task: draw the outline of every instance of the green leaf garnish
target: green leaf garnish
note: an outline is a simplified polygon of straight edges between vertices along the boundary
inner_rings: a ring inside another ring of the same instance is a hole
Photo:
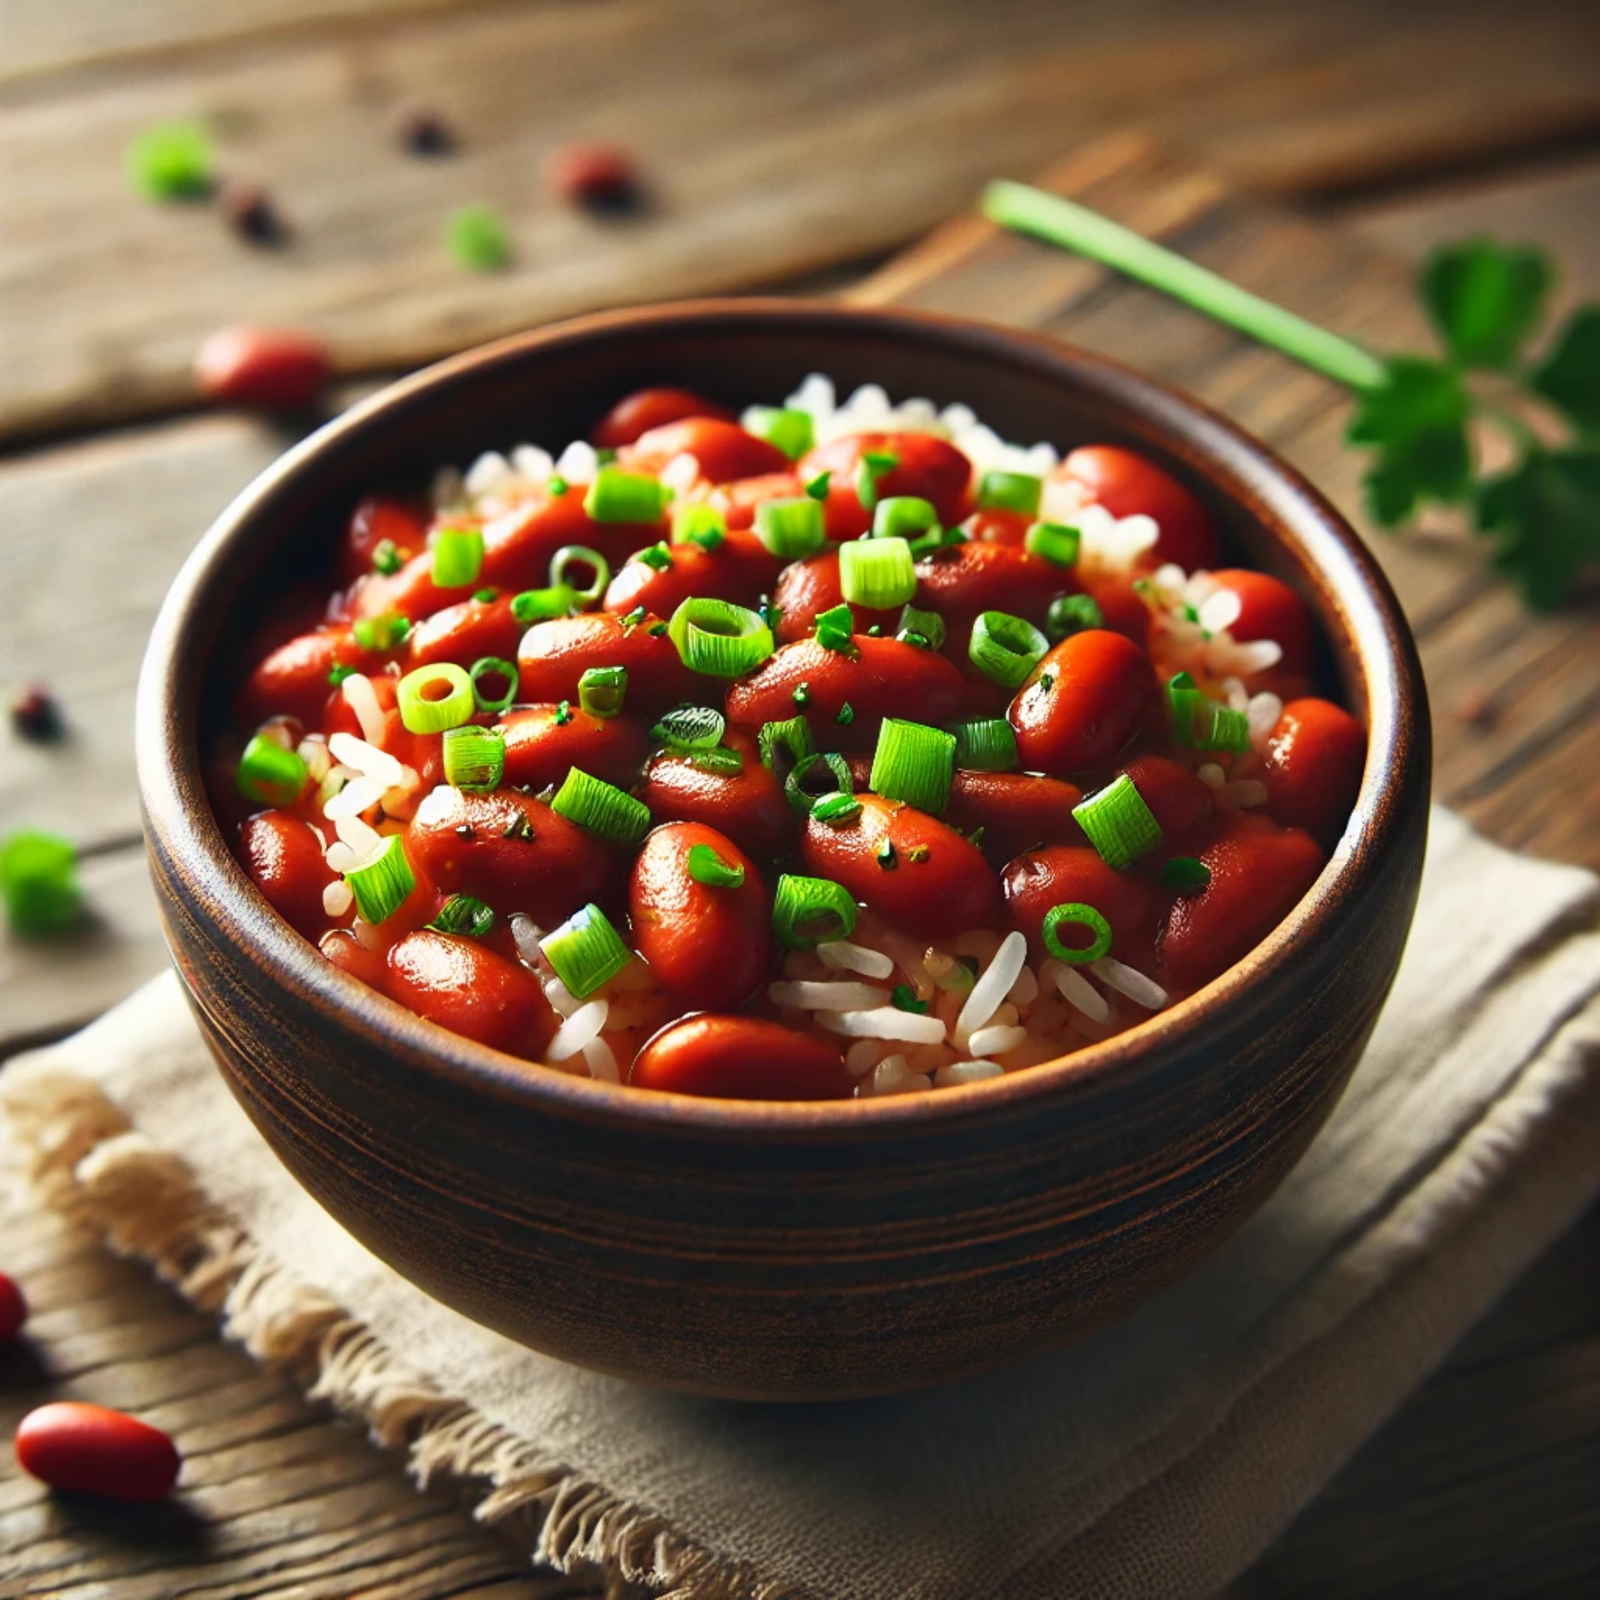
[[[1588,306],[1578,309],[1560,330],[1543,362],[1530,375],[1529,386],[1563,413],[1582,435],[1600,432],[1600,306]]]
[[[1510,367],[1520,349],[1541,321],[1554,273],[1547,255],[1534,248],[1505,248],[1488,239],[1478,238],[1436,248],[1425,264],[1419,280],[1419,294],[1449,354],[1464,367],[1504,371]]]
[[[1352,443],[1376,445],[1379,453],[1365,478],[1370,511],[1378,523],[1391,527],[1407,518],[1423,500],[1458,503],[1470,488],[1472,457],[1466,426],[1473,406],[1458,373],[1446,364],[1401,355],[1388,363],[1386,386],[1358,395],[1357,410],[1346,433]]]

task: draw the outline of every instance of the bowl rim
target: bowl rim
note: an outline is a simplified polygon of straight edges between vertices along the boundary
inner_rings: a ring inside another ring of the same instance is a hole
[[[335,1008],[342,1026],[391,1057],[394,1067],[559,1116],[659,1132],[668,1127],[716,1139],[752,1136],[842,1138],[1006,1112],[1155,1067],[1202,1025],[1266,995],[1309,941],[1320,940],[1376,878],[1407,832],[1414,787],[1427,781],[1427,696],[1414,643],[1391,585],[1360,536],[1317,489],[1261,442],[1209,406],[1118,361],[1040,333],[926,311],[767,297],[683,300],[588,314],[498,339],[432,364],[364,398],[286,451],[246,486],[211,524],[173,581],[154,625],[138,683],[135,744],[148,850],[196,868],[196,894],[206,902],[214,930],[251,952],[256,969],[304,1006]],[[487,377],[540,351],[602,338],[775,320],[794,328],[847,329],[933,343],[1108,397],[1169,454],[1204,464],[1212,486],[1277,531],[1285,525],[1319,580],[1312,606],[1324,628],[1336,614],[1364,689],[1368,752],[1352,816],[1312,888],[1266,938],[1218,978],[1123,1033],[1019,1072],[960,1086],[863,1099],[799,1101],[732,1100],[674,1094],[575,1076],[493,1050],[428,1021],[334,966],[278,916],[238,864],[206,799],[198,743],[198,689],[180,681],[187,618],[208,586],[220,580],[260,510],[348,438],[374,429],[433,388]]]

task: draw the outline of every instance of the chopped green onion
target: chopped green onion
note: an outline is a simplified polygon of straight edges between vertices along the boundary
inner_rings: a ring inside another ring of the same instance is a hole
[[[863,509],[873,511],[878,501],[877,483],[879,479],[885,476],[899,465],[899,456],[891,452],[865,451],[862,456],[856,469],[855,486],[858,500]]]
[[[479,711],[497,714],[507,709],[515,702],[519,687],[519,670],[516,664],[501,658],[485,657],[475,662],[470,669],[469,676],[476,706]],[[503,680],[502,692],[497,695],[487,694],[483,687],[483,680],[499,677]]]
[[[419,668],[400,679],[397,688],[398,705],[404,727],[414,734],[440,732],[467,722],[475,712],[476,702],[472,682],[468,672],[454,663],[440,662]]]
[[[403,564],[399,551],[393,540],[385,538],[374,547],[372,554],[372,567],[376,573],[386,576],[393,575],[399,572]]]
[[[601,553],[589,547],[578,545],[567,545],[558,549],[552,558],[549,571],[549,584],[552,589],[569,588],[577,599],[587,604],[599,602],[611,578],[609,563]],[[584,586],[577,584],[572,574],[572,568],[589,568],[591,575],[590,582]]]
[[[1036,475],[990,469],[981,478],[976,500],[978,510],[1008,510],[1032,516],[1037,514],[1042,496],[1042,479]]]
[[[1042,940],[1051,955],[1069,965],[1085,965],[1104,957],[1112,947],[1112,932],[1108,922],[1100,912],[1087,904],[1074,902],[1054,906],[1045,915],[1041,929]],[[1057,930],[1062,924],[1087,928],[1092,935],[1091,944],[1081,948],[1064,944]]]
[[[1080,632],[1105,627],[1105,619],[1101,608],[1093,598],[1086,593],[1058,596],[1050,605],[1045,626],[1046,636],[1053,645],[1066,638]]]
[[[712,708],[696,705],[684,705],[667,712],[651,731],[651,737],[676,753],[718,746],[725,735],[726,723],[723,714]]]
[[[809,812],[818,798],[837,792],[848,795],[854,791],[849,767],[843,756],[836,753],[813,753],[799,759],[789,773],[784,786],[786,798],[791,806],[802,812]],[[808,780],[819,781],[816,791],[808,791],[805,786]]]
[[[469,587],[477,582],[484,555],[484,539],[480,529],[444,528],[436,533],[432,555],[432,580],[436,586],[443,588]]]
[[[357,668],[348,665],[340,664],[331,668],[327,676],[328,684],[332,687],[337,688],[349,677],[357,675]]]
[[[849,605],[842,603],[816,616],[815,637],[824,648],[841,654],[852,655],[857,653],[853,641],[853,616]]]
[[[804,456],[813,446],[815,441],[814,421],[810,413],[799,409],[752,406],[743,415],[742,424],[746,430],[773,445],[792,461]]]
[[[773,929],[780,942],[792,948],[810,952],[817,944],[847,938],[854,930],[858,913],[856,902],[842,886],[830,880],[783,873],[778,880],[773,908]]]
[[[498,598],[499,590],[492,587],[477,590],[472,597],[473,601],[482,604],[491,604]]]
[[[802,680],[791,693],[791,700],[795,705],[803,710],[810,705],[810,686],[808,681]]]
[[[922,649],[937,651],[943,647],[946,637],[945,620],[936,612],[920,610],[909,604],[903,608],[895,635],[896,639]]]
[[[673,543],[695,543],[709,553],[719,548],[727,538],[727,527],[725,515],[715,507],[703,503],[680,506],[673,515],[671,539]]]
[[[486,203],[474,203],[461,208],[452,214],[446,224],[446,247],[452,259],[460,266],[470,271],[489,272],[503,269],[511,262],[513,253],[510,233],[504,220],[496,209]]]
[[[759,614],[732,603],[708,597],[690,597],[678,605],[666,630],[688,669],[710,676],[733,678],[755,669],[773,653],[775,647],[772,632]]]
[[[563,585],[555,588],[550,587],[520,592],[512,599],[510,609],[515,620],[525,626],[541,621],[569,616],[581,608],[578,597],[570,588]]]
[[[791,764],[797,763],[816,752],[816,744],[810,727],[803,715],[780,721],[772,721],[763,725],[758,734],[758,750],[763,764],[777,774],[777,762],[780,752],[788,757]]]
[[[1198,893],[1207,887],[1211,879],[1211,871],[1205,863],[1195,857],[1171,857],[1161,868],[1160,881],[1167,888],[1178,894]]]
[[[1163,836],[1160,826],[1130,777],[1124,772],[1106,787],[1073,807],[1072,815],[1106,863],[1115,868],[1123,867],[1158,844]]]
[[[434,918],[424,926],[430,930],[473,938],[485,938],[495,925],[495,912],[482,901],[464,894],[454,894],[449,897]]]
[[[158,201],[203,196],[209,191],[212,179],[212,146],[204,130],[193,122],[173,121],[153,126],[136,135],[127,152],[127,173],[133,185],[144,197]]]
[[[880,730],[871,768],[869,787],[874,793],[896,799],[936,815],[944,810],[949,798],[957,740],[951,733],[919,723],[885,717]]]
[[[687,868],[690,878],[697,883],[716,888],[739,888],[744,884],[746,875],[744,866],[727,863],[711,845],[695,844],[688,851]]]
[[[803,486],[805,495],[815,500],[824,501],[828,497],[832,474],[831,469],[819,472],[805,482]]]
[[[1250,748],[1248,719],[1245,713],[1221,705],[1196,688],[1193,677],[1188,672],[1179,672],[1170,679],[1167,686],[1167,696],[1171,717],[1171,738],[1175,745],[1187,748],[1212,749],[1243,753]]]
[[[307,765],[298,753],[258,733],[246,745],[236,773],[236,785],[243,796],[258,803],[275,807],[289,806],[298,799],[308,779]]]
[[[363,649],[378,652],[388,652],[403,643],[411,629],[411,620],[393,612],[374,617],[357,618],[352,625],[352,633],[356,643]]]
[[[372,855],[346,871],[342,876],[354,895],[358,914],[369,924],[376,925],[384,921],[400,907],[415,888],[416,880],[407,858],[399,835],[388,835]]]
[[[914,1014],[923,1015],[929,1012],[929,1002],[919,999],[914,988],[908,984],[897,984],[891,992],[890,1003],[895,1009]]]
[[[498,729],[486,729],[473,724],[467,724],[446,730],[442,743],[443,772],[448,785],[462,790],[492,790],[499,787],[504,777],[505,753],[503,736]]]
[[[546,490],[551,497],[558,498],[565,496],[568,492],[570,486],[567,480],[559,475],[553,474],[546,480]]]
[[[843,702],[835,717],[835,721],[838,725],[846,726],[853,722],[855,715],[854,709],[849,702]]]
[[[1008,771],[1017,769],[1019,759],[1015,733],[1005,719],[967,719],[948,725],[948,730],[956,739],[955,766],[960,769],[978,771]]]
[[[576,999],[585,999],[624,969],[633,958],[633,953],[601,910],[592,902],[575,913],[540,942],[540,948],[558,977]]]
[[[554,720],[555,725],[564,726],[572,723],[573,715],[570,700],[562,699],[558,704]]]
[[[940,526],[936,509],[928,500],[913,496],[892,496],[879,501],[875,508],[872,530],[873,538],[896,537],[910,538]]]
[[[959,528],[936,528],[911,542],[913,556],[918,560],[945,548],[969,542],[967,534]]]
[[[672,558],[668,545],[663,541],[643,548],[635,552],[634,558],[657,572],[669,570],[672,565]]]
[[[0,888],[9,924],[20,935],[45,935],[68,931],[82,916],[82,894],[76,875],[77,851],[75,845],[65,838],[40,830],[24,829],[13,834],[0,845]]]
[[[612,465],[602,465],[586,493],[583,505],[587,515],[599,523],[652,523],[660,520],[671,498],[671,489],[649,474],[631,473]]]
[[[1197,748],[1212,750],[1224,750],[1240,755],[1250,749],[1248,716],[1243,712],[1210,701],[1210,725],[1196,741]]]
[[[861,814],[863,808],[860,801],[851,793],[840,791],[820,796],[812,806],[810,813],[812,819],[833,827],[842,826],[852,821]]]
[[[579,678],[578,691],[580,708],[589,715],[605,719],[614,717],[622,711],[628,685],[628,673],[626,667],[613,666],[590,668],[584,671]]]
[[[1078,560],[1081,537],[1078,529],[1062,524],[1040,521],[1032,524],[1025,535],[1024,547],[1027,552],[1038,555],[1056,565],[1069,566]]]
[[[1010,689],[1019,688],[1048,650],[1049,644],[1044,634],[1025,619],[998,610],[981,613],[974,625],[969,644],[969,656],[974,665],[992,680]]]
[[[632,845],[641,840],[652,822],[649,808],[640,800],[611,784],[573,766],[550,803],[552,810],[600,837],[614,843]]]
[[[915,595],[917,580],[909,544],[902,536],[885,536],[847,542],[839,547],[839,565],[841,589],[846,601],[874,609],[887,609],[909,603]]]
[[[810,496],[766,500],[755,509],[754,532],[764,547],[772,554],[785,559],[803,558],[820,550],[825,541],[825,517],[821,504]]]
[[[1166,692],[1171,719],[1170,735],[1174,745],[1191,749],[1195,744],[1198,718],[1206,713],[1206,698],[1197,690],[1192,674],[1181,670],[1169,679]]]
[[[737,750],[720,746],[707,749],[698,749],[688,753],[691,765],[698,769],[719,775],[736,775],[743,770],[743,754]]]
[[[595,451],[597,462],[602,465],[614,464],[617,458],[617,450],[612,447],[601,447]]]

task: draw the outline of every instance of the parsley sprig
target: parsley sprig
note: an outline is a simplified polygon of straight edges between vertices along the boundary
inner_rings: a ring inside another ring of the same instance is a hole
[[[1384,527],[1400,527],[1430,503],[1462,507],[1491,544],[1494,562],[1537,608],[1559,605],[1600,561],[1600,305],[1586,305],[1574,311],[1538,357],[1528,353],[1544,321],[1554,270],[1545,252],[1474,239],[1437,249],[1421,270],[1418,293],[1442,344],[1438,355],[1400,354],[1385,359],[1239,287],[1076,203],[1024,185],[997,181],[983,195],[982,209],[990,219],[1111,266],[1290,356],[1351,390],[1357,405],[1346,437],[1374,453],[1364,480],[1370,513]],[[1511,466],[1493,474],[1483,471],[1477,439],[1483,429],[1499,430],[1513,449]],[[1525,417],[1530,411],[1543,420],[1536,430]]]

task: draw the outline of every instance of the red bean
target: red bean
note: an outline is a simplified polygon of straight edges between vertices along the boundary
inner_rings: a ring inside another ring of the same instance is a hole
[[[686,389],[667,387],[638,389],[617,402],[595,425],[590,434],[591,441],[597,448],[617,450],[632,444],[650,430],[691,417],[708,417],[726,421],[736,421],[733,413]]]
[[[468,668],[485,656],[513,660],[525,627],[512,613],[512,595],[504,592],[491,601],[468,598],[449,605],[416,623],[405,640],[409,669],[444,661]]]
[[[525,633],[518,652],[521,696],[530,701],[557,703],[565,699],[577,704],[579,679],[590,667],[623,666],[629,673],[627,706],[630,711],[649,714],[701,696],[710,688],[714,693],[717,681],[692,673],[685,667],[660,618],[649,616],[637,623],[627,623],[611,613],[600,612],[537,623]]]
[[[576,484],[562,494],[531,506],[523,516],[497,519],[485,528],[485,555],[479,581],[513,591],[548,586],[552,558],[562,547],[574,545],[598,550],[615,570],[633,552],[667,537],[666,521],[635,523],[597,522],[583,509],[587,490]]]
[[[703,1014],[675,1023],[654,1036],[634,1061],[628,1082],[638,1087],[711,1097],[771,1100],[808,1100],[851,1097],[854,1086],[836,1046],[773,1021],[744,1016]]]
[[[729,685],[726,703],[728,721],[755,731],[767,722],[804,714],[822,749],[855,748],[872,745],[883,716],[914,716],[916,720],[935,724],[951,718],[961,706],[965,690],[959,671],[940,655],[891,638],[854,637],[854,657],[826,648],[812,638],[782,646],[752,674]],[[854,716],[846,725],[838,723],[839,712],[848,703]]]
[[[28,1306],[22,1288],[8,1275],[0,1271],[0,1344],[4,1344],[17,1336],[25,1324],[28,1314]]]
[[[1130,639],[1143,650],[1148,646],[1150,611],[1132,587],[1133,577],[1125,573],[1103,573],[1086,576],[1079,580],[1082,591],[1095,601],[1101,610],[1105,627]]]
[[[575,767],[626,790],[637,782],[649,748],[642,721],[626,715],[607,718],[594,717],[573,704],[564,715],[556,705],[520,707],[503,715],[498,723],[504,733],[506,785],[537,790],[562,783],[570,769]]]
[[[742,770],[732,774],[703,770],[690,756],[662,754],[651,760],[645,780],[636,793],[657,819],[699,822],[720,830],[756,859],[769,862],[785,849],[796,827],[798,814],[788,803],[779,782],[759,758],[755,740],[735,729],[729,731],[723,743],[743,756]]]
[[[1090,630],[1070,636],[1048,652],[1013,701],[1008,715],[1016,734],[1022,767],[1061,776],[1085,772],[1109,764],[1137,730],[1157,692],[1155,676],[1146,655],[1123,635],[1104,630]]]
[[[1162,830],[1161,852],[1166,855],[1183,854],[1208,834],[1215,816],[1215,804],[1211,789],[1188,767],[1179,762],[1146,752],[1125,763],[1121,770],[1131,779]]]
[[[857,493],[856,476],[862,457],[869,452],[897,457],[895,466],[875,479],[877,499],[912,495],[932,502],[944,526],[956,526],[970,511],[971,461],[950,442],[928,434],[878,432],[844,436],[810,451],[799,464],[799,476],[806,482],[823,470],[832,472],[826,502],[828,537],[843,540],[865,533],[871,525],[873,514],[862,507]]]
[[[347,585],[373,571],[374,556],[380,545],[390,544],[402,563],[422,551],[426,545],[427,523],[412,507],[392,498],[371,495],[359,503],[346,530],[340,557],[340,581]]]
[[[1313,626],[1308,608],[1299,595],[1284,582],[1268,574],[1246,569],[1223,569],[1212,573],[1219,586],[1233,592],[1241,602],[1241,612],[1228,631],[1237,642],[1274,640],[1284,652],[1278,670],[1302,678],[1310,674],[1313,662]]]
[[[1042,625],[1053,597],[1071,587],[1066,570],[1021,549],[1006,545],[969,542],[942,548],[917,562],[917,605],[935,611],[964,628],[962,637],[951,641],[964,655],[972,621],[982,611],[999,610],[1024,617]]]
[[[770,901],[756,866],[726,835],[697,822],[674,822],[657,828],[647,837],[632,867],[629,906],[636,946],[658,978],[694,1008],[713,1010],[735,1007],[749,997],[767,974],[770,951]],[[718,887],[697,882],[689,873],[689,855],[694,846],[708,847],[728,867],[743,870],[744,880],[738,887]]]
[[[31,1475],[55,1489],[89,1493],[126,1502],[145,1503],[161,1500],[173,1487],[181,1466],[180,1454],[168,1434],[127,1414],[87,1402],[66,1401],[47,1404],[26,1414],[15,1432],[17,1462]]]
[[[604,609],[621,616],[641,606],[655,615],[669,617],[686,598],[712,595],[753,609],[763,595],[772,593],[784,564],[747,532],[731,532],[713,552],[691,542],[673,545],[665,567],[634,558],[623,565],[612,579],[603,602]]]
[[[873,794],[860,794],[861,815],[837,827],[808,816],[801,836],[800,857],[807,874],[836,880],[852,895],[888,920],[919,936],[939,939],[986,925],[998,899],[995,876],[977,848],[952,828],[929,814]]]
[[[1154,518],[1161,531],[1151,556],[1155,562],[1174,562],[1189,571],[1214,566],[1222,550],[1211,516],[1189,490],[1143,456],[1129,450],[1107,445],[1083,446],[1071,452],[1051,476],[1080,488],[1082,503],[1098,503],[1118,519],[1140,513]]]
[[[814,631],[816,617],[844,602],[837,549],[830,549],[810,557],[792,562],[784,568],[772,593],[773,602],[781,609],[775,635],[782,644],[808,638]],[[893,635],[900,608],[882,611],[852,604],[853,631],[864,634],[873,625],[879,625],[886,635]]]
[[[618,463],[629,471],[658,473],[677,456],[687,454],[697,461],[701,478],[713,485],[783,471],[788,467],[788,458],[775,446],[731,422],[705,416],[689,418],[648,430],[634,443],[618,451]]]
[[[380,993],[388,992],[388,971],[385,951],[364,946],[352,933],[342,930],[334,930],[325,934],[318,943],[321,954],[332,964]]]
[[[976,511],[961,525],[971,541],[1016,548],[1022,547],[1028,530],[1036,519],[1025,513],[997,508]]]
[[[714,487],[706,502],[723,513],[730,530],[748,530],[753,526],[756,510],[762,504],[772,500],[795,498],[803,494],[803,482],[797,474],[791,469],[731,481]]]
[[[535,1060],[548,1045],[559,1022],[535,975],[519,963],[510,961],[471,939],[424,929],[412,932],[389,949],[387,993],[418,1015],[486,1046]]]
[[[1303,828],[1329,849],[1342,831],[1356,799],[1365,762],[1366,736],[1361,724],[1346,711],[1324,699],[1309,697],[1288,702],[1270,737],[1260,776],[1268,791],[1267,807],[1275,820],[1287,826]]]
[[[195,358],[194,371],[198,389],[207,399],[271,411],[294,411],[311,404],[331,376],[332,362],[328,346],[320,337],[296,330],[258,327],[234,327],[218,331],[205,340]]]
[[[981,846],[986,857],[993,862],[1006,862],[1020,851],[1042,844],[1083,843],[1082,833],[1072,814],[1072,808],[1083,799],[1082,790],[1073,784],[1048,776],[1008,772],[956,771],[944,818],[950,825],[968,833],[980,827],[984,830]]]
[[[528,912],[540,925],[551,927],[586,902],[601,897],[616,875],[613,855],[590,834],[537,800],[510,788],[483,794],[441,786],[424,798],[407,832],[407,854],[443,892],[472,895],[498,910]]]
[[[315,940],[330,920],[323,908],[323,889],[338,877],[327,865],[317,835],[305,821],[286,811],[266,811],[248,819],[241,828],[240,856],[245,869],[274,909],[304,937]]]
[[[318,726],[330,692],[329,673],[337,666],[348,666],[365,673],[380,664],[382,658],[357,646],[349,626],[339,625],[301,634],[274,650],[254,666],[240,690],[236,711],[241,722],[253,726],[273,715],[291,715],[309,727]]]
[[[1177,897],[1171,909],[1160,952],[1171,983],[1185,992],[1200,987],[1238,962],[1291,911],[1321,872],[1324,855],[1310,835],[1296,828],[1281,828],[1269,818],[1238,812],[1226,819],[1218,836],[1196,854],[1212,873],[1208,886],[1197,894]]]
[[[556,195],[570,203],[604,210],[625,207],[638,200],[638,175],[632,155],[621,146],[599,143],[572,143],[553,151],[545,165],[545,180]]]
[[[1135,870],[1111,869],[1091,846],[1056,846],[1021,855],[1004,868],[1003,883],[1006,904],[1014,924],[1027,934],[1037,953],[1045,953],[1040,934],[1044,915],[1057,904],[1087,904],[1099,912],[1112,928],[1112,955],[1148,973],[1154,963],[1153,951],[1164,908],[1163,897],[1151,880]],[[1065,944],[1078,943],[1077,937],[1061,936]]]

